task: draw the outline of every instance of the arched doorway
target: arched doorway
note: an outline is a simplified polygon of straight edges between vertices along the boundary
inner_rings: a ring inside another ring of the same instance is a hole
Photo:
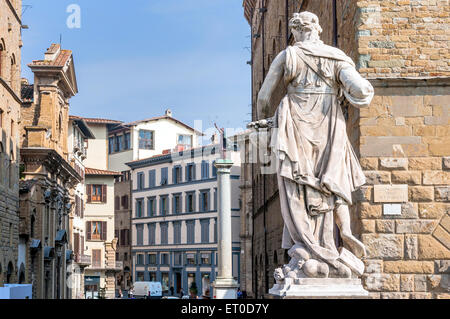
[[[25,267],[23,263],[20,265],[19,272],[19,279],[18,283],[20,284],[24,284],[25,282]]]
[[[12,263],[13,262],[9,262],[7,269],[6,283],[9,284],[11,283],[13,274],[14,272],[14,267]]]

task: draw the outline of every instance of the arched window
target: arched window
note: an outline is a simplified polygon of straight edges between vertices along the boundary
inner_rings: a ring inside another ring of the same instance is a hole
[[[15,90],[16,92],[16,74],[17,72],[16,59],[14,54],[13,53],[11,57],[10,78],[9,77],[10,86],[14,92]]]
[[[5,180],[4,178],[5,174],[3,171],[4,167],[3,162],[4,164],[4,148],[2,143],[0,140],[0,184],[3,184]],[[1,118],[1,112],[0,114],[0,120]],[[1,124],[0,127],[1,129]]]
[[[31,217],[30,226],[31,230],[30,228],[30,237],[33,238],[34,236],[35,221],[36,209],[33,209],[33,213]]]
[[[15,173],[14,156],[14,154],[12,150],[11,152],[9,162],[9,187],[12,188],[14,187],[15,181],[14,175]]]
[[[278,265],[278,258],[276,249],[273,253],[273,263],[276,268]]]
[[[7,270],[6,283],[9,284],[11,283],[12,277],[14,272],[14,268],[12,262],[9,262]]]
[[[3,77],[4,61],[5,56],[6,54],[6,50],[5,46],[4,39],[0,39],[0,77]]]
[[[21,284],[24,284],[25,282],[25,268],[23,262],[20,266],[19,271],[19,282],[17,283]]]
[[[61,135],[62,131],[62,112],[60,112],[58,120],[58,130],[59,136]]]

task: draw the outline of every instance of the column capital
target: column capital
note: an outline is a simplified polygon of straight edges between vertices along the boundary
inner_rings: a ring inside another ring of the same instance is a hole
[[[214,164],[216,168],[220,170],[221,169],[230,169],[233,165],[234,164],[232,160],[228,159],[220,159],[216,160],[215,164]]]

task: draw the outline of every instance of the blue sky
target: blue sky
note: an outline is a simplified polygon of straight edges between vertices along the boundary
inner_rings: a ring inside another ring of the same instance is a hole
[[[42,59],[45,51],[53,43],[59,43],[61,33],[63,49],[73,50],[79,90],[79,94],[71,99],[71,114],[89,117],[99,117],[130,121],[162,115],[167,108],[172,109],[174,117],[190,125],[194,125],[194,120],[203,120],[203,130],[212,126],[215,121],[222,127],[236,128],[243,127],[250,121],[251,85],[250,66],[245,63],[250,59],[250,29],[243,16],[242,0],[133,0],[129,1],[109,0],[24,0],[23,24],[30,26],[29,30],[23,30],[22,75],[33,82],[33,77],[27,65],[33,60]],[[81,29],[69,29],[65,23],[69,15],[66,11],[69,4],[78,4],[81,9]]]

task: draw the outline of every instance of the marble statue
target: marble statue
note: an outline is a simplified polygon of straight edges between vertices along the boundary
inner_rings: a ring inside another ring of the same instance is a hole
[[[289,278],[292,284],[304,282],[300,279],[316,278],[329,279],[334,283],[338,283],[332,278],[358,278],[364,272],[364,265],[361,260],[366,254],[365,246],[353,235],[350,226],[350,218],[349,207],[352,203],[351,193],[365,183],[365,177],[346,133],[346,123],[341,107],[342,100],[346,100],[356,108],[368,107],[374,95],[373,86],[357,72],[352,59],[339,49],[324,44],[320,39],[321,27],[317,16],[309,12],[294,13],[294,17],[290,21],[290,27],[296,43],[282,51],[274,60],[258,95],[257,110],[259,117],[265,117],[272,94],[280,82],[284,81],[287,88],[287,94],[282,100],[273,118],[250,123],[249,127],[256,129],[265,128],[272,128],[270,146],[277,159],[277,173],[282,216],[284,221],[282,248],[289,249],[290,263],[275,271],[274,275],[279,291]],[[339,229],[342,247],[338,247],[335,224]]]

